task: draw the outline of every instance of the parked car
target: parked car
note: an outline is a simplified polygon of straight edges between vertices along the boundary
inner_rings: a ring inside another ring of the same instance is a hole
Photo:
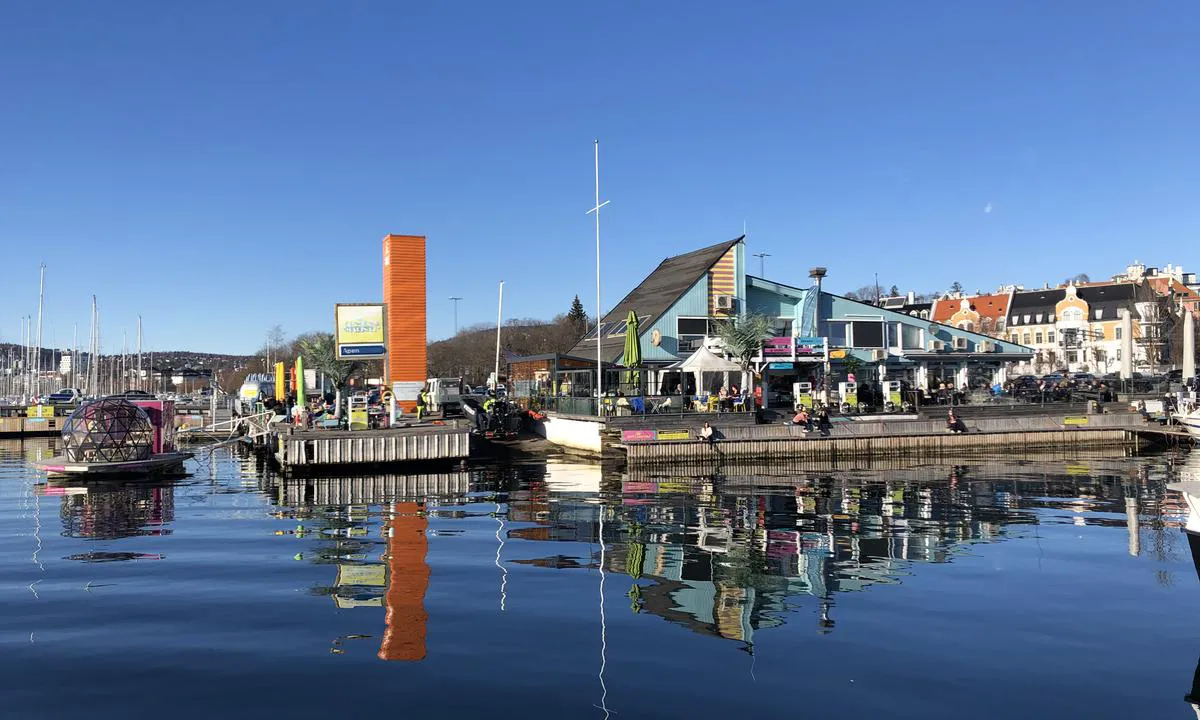
[[[82,392],[76,388],[63,388],[52,393],[47,397],[47,401],[53,405],[67,405],[79,403],[82,399]]]
[[[128,389],[113,396],[131,400],[152,400],[156,398],[153,394],[141,389]]]

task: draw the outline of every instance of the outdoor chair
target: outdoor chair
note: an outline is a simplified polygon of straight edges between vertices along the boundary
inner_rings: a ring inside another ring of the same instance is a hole
[[[732,402],[732,406],[735,411],[745,411],[746,395],[742,393],[735,397]]]
[[[651,409],[651,413],[658,413],[669,412],[672,405],[672,399],[668,397],[657,403],[652,403]]]
[[[644,399],[639,396],[635,396],[629,399],[629,406],[634,414],[645,414],[645,408]]]
[[[707,402],[707,412],[718,412],[720,408],[720,400],[719,396],[715,395],[709,395]]]

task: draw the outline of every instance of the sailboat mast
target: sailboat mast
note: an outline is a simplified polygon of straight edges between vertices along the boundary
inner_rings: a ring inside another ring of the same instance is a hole
[[[37,317],[37,326],[36,341],[37,345],[36,354],[36,385],[35,394],[41,395],[42,348],[43,340],[43,310],[44,288],[44,279],[46,266],[43,262],[40,267],[38,312]]]
[[[142,318],[139,314],[138,318],[137,335],[137,389],[144,389],[142,383]]]
[[[494,379],[495,385],[494,389],[498,398],[499,396],[500,374],[499,376],[502,317],[503,293],[504,281],[500,281],[499,286],[499,296],[497,322],[496,345]]]

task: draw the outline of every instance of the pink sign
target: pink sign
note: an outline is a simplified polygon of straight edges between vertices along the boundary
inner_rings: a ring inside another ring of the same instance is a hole
[[[763,343],[763,356],[791,356],[793,348],[793,337],[781,337],[767,338]]]
[[[655,430],[624,430],[622,433],[622,442],[644,442],[656,440],[657,434]]]

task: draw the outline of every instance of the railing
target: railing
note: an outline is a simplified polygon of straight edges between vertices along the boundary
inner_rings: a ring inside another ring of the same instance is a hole
[[[271,410],[261,413],[234,418],[202,426],[181,428],[176,434],[181,437],[189,435],[219,436],[232,437],[240,435],[253,439],[265,436],[269,433],[269,425],[275,415]]]

